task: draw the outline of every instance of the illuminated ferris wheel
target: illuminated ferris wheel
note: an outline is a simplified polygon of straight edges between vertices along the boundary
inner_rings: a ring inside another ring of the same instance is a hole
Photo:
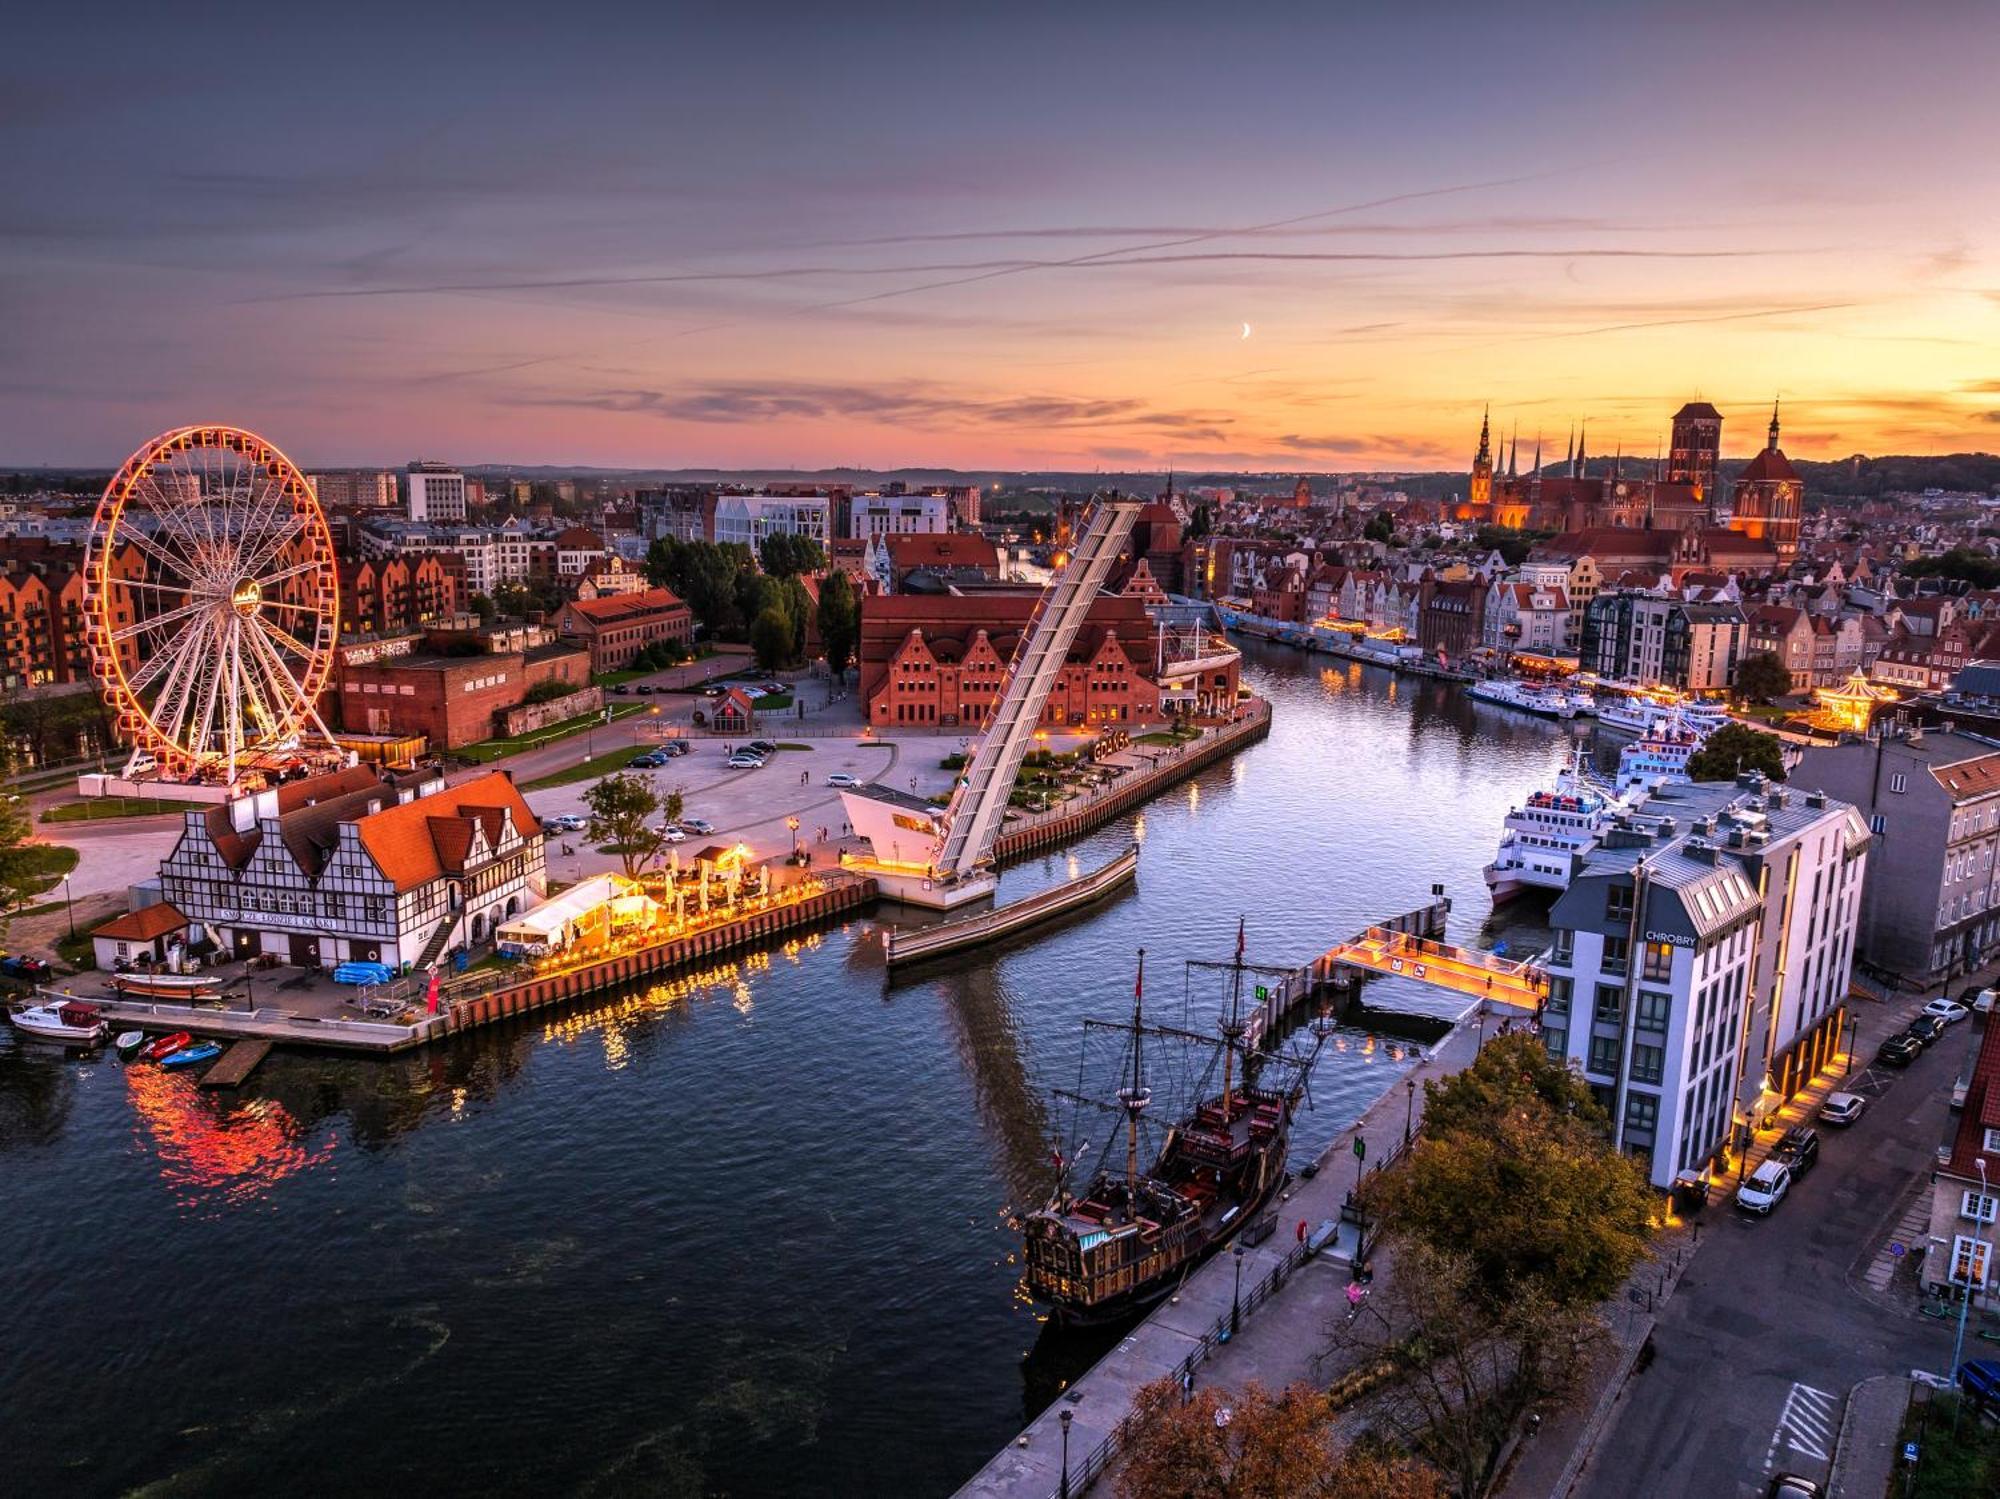
[[[138,770],[150,755],[166,775],[182,778],[218,773],[230,780],[263,756],[332,744],[316,705],[331,670],[338,625],[337,579],[330,534],[311,487],[288,458],[253,433],[225,426],[192,426],[162,434],[134,453],[113,477],[98,506],[86,552],[86,624],[93,670]]]

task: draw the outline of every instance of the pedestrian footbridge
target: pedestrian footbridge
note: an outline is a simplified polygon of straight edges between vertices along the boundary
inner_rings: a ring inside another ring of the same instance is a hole
[[[1337,945],[1314,962],[1315,976],[1326,982],[1336,982],[1339,969],[1353,969],[1380,976],[1406,978],[1471,997],[1530,1011],[1538,1011],[1547,995],[1548,976],[1530,960],[1511,961],[1485,950],[1457,946],[1390,926],[1372,926],[1357,937]]]

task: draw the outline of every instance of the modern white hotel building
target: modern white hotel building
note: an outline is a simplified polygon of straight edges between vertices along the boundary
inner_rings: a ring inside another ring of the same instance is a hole
[[[1840,1052],[1870,833],[1855,809],[1818,793],[1767,785],[1753,774],[1733,783],[1667,786],[1605,834],[1550,913],[1555,935],[1542,1031],[1550,1053],[1577,1066],[1609,1112],[1617,1144],[1648,1159],[1650,1179],[1659,1187],[1715,1165]]]

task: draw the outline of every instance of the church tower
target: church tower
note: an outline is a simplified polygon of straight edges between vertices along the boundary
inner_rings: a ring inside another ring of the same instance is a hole
[[[1697,503],[1713,504],[1717,494],[1717,478],[1722,416],[1713,405],[1705,402],[1689,402],[1673,416],[1666,480],[1670,484],[1693,485]]]
[[[1803,507],[1803,481],[1779,447],[1779,413],[1775,401],[1768,432],[1767,446],[1750,461],[1734,484],[1730,530],[1771,542],[1781,568],[1788,567],[1798,554]]]
[[[1492,499],[1493,467],[1490,440],[1490,411],[1483,411],[1479,441],[1472,467],[1468,496],[1469,505],[1475,508],[1475,514],[1484,514],[1480,507],[1490,507]]]

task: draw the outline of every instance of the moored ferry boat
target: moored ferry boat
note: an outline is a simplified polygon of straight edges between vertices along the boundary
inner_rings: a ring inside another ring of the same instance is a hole
[[[1049,1202],[1024,1220],[1025,1289],[1063,1325],[1100,1324],[1133,1316],[1170,1294],[1189,1272],[1258,1217],[1286,1179],[1285,1162],[1295,1112],[1314,1058],[1285,1057],[1246,1048],[1241,1003],[1243,954],[1241,933],[1228,1003],[1218,1023],[1221,1040],[1144,1021],[1141,979],[1128,1025],[1086,1021],[1086,1026],[1126,1032],[1126,1053],[1112,1102],[1063,1091],[1058,1095],[1124,1120],[1123,1170],[1116,1170],[1108,1144],[1086,1183],[1073,1187],[1063,1151],[1054,1152],[1059,1181]],[[1157,1151],[1142,1152],[1142,1120],[1153,1099],[1146,1054],[1155,1042],[1216,1048],[1196,1090],[1194,1104],[1170,1127]],[[1221,1089],[1210,1091],[1215,1062],[1221,1065]]]
[[[1552,788],[1535,791],[1507,815],[1496,859],[1483,872],[1495,903],[1514,898],[1531,888],[1564,891],[1583,855],[1593,848],[1618,803],[1585,776],[1575,750],[1570,753]]]
[[[1729,720],[1726,711],[1720,704],[1705,702],[1669,703],[1636,694],[1607,695],[1600,696],[1597,717],[1600,724],[1609,729],[1643,736],[1674,723],[1697,730],[1705,736]]]
[[[1663,785],[1689,782],[1688,765],[1705,741],[1707,734],[1682,726],[1669,726],[1655,730],[1621,750],[1614,788],[1619,797],[1641,796]]]
[[[1543,687],[1508,678],[1489,678],[1474,683],[1467,689],[1470,696],[1478,700],[1549,718],[1566,720],[1576,717],[1578,710],[1576,704],[1564,689],[1557,687]]]

